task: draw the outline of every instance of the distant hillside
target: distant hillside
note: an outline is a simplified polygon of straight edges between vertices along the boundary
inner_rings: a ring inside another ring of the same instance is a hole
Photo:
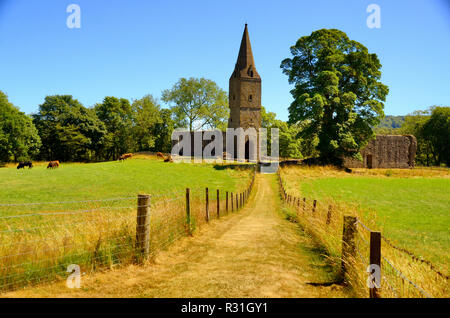
[[[403,123],[404,123],[405,117],[406,116],[397,116],[387,115],[380,123],[376,128],[390,128],[394,129],[396,128],[400,128]]]

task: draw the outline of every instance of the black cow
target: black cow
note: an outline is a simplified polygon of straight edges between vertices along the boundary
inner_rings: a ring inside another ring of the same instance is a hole
[[[25,162],[19,162],[18,167],[17,165],[17,169],[21,169],[27,167],[28,165],[28,168],[32,168],[33,166],[33,165],[31,161],[27,161]]]

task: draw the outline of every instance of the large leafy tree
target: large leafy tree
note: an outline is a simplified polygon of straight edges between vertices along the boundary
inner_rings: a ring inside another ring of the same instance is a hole
[[[450,164],[450,107],[433,107],[431,115],[429,119],[423,126],[423,135],[431,144],[434,151],[435,157],[435,163],[439,165],[444,162],[448,167]]]
[[[269,155],[271,151],[271,128],[279,128],[279,156],[283,158],[292,158],[301,159],[305,157],[317,156],[314,147],[316,140],[315,138],[311,138],[305,139],[300,137],[303,128],[303,124],[290,124],[276,118],[276,113],[266,111],[265,107],[261,106],[261,123],[262,127],[267,128],[267,149]]]
[[[388,93],[388,87],[380,82],[381,74],[381,64],[376,54],[369,53],[367,48],[360,43],[349,39],[344,32],[334,29],[321,29],[308,36],[301,37],[291,49],[292,57],[282,61],[281,66],[283,73],[287,75],[290,83],[295,85],[291,92],[294,99],[289,108],[289,123],[296,123],[306,120],[307,126],[302,131],[303,136],[315,136],[319,137],[318,149],[324,162],[341,163],[343,155],[360,158],[359,151],[373,136],[372,127],[376,126],[384,115],[383,111],[385,98]]]
[[[116,159],[120,154],[133,151],[135,143],[133,136],[134,116],[130,102],[126,98],[105,97],[102,103],[94,105],[94,109],[98,117],[104,124],[106,126],[107,132],[105,140],[105,152],[103,156],[108,159]]]
[[[16,161],[29,160],[37,153],[41,144],[40,138],[31,118],[22,112],[20,112],[18,108],[8,101],[7,95],[0,91],[0,161],[5,162],[12,160]]]
[[[133,101],[132,106],[134,125],[134,137],[136,144],[136,151],[144,151],[155,150],[155,144],[157,137],[156,133],[157,125],[162,123],[160,104],[152,95],[147,95],[140,99]]]
[[[214,81],[203,78],[182,78],[171,88],[162,92],[162,100],[171,105],[171,109],[174,115],[174,119],[178,127],[188,127],[190,131],[211,128],[225,129],[226,128],[229,111],[227,93],[218,86]]]
[[[94,111],[86,108],[77,100],[70,95],[54,95],[46,97],[44,103],[39,106],[39,112],[33,115],[33,121],[38,131],[42,141],[42,145],[40,155],[41,159],[49,160],[78,161],[91,160],[99,157],[102,149],[106,130],[104,125],[97,117]]]
[[[155,151],[161,151],[166,153],[170,153],[172,148],[172,133],[175,128],[175,122],[172,117],[172,111],[169,109],[161,109],[160,114],[161,122],[156,123],[154,132],[155,136]]]
[[[405,116],[405,120],[401,127],[399,128],[385,131],[381,130],[377,130],[376,133],[387,134],[410,134],[415,136],[417,140],[416,163],[428,166],[433,165],[435,156],[434,150],[432,145],[429,140],[425,137],[424,132],[424,127],[425,123],[429,120],[431,112],[431,108],[424,111],[419,110]]]

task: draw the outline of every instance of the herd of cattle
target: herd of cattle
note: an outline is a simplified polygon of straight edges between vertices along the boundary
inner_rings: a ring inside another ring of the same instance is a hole
[[[25,167],[32,168],[33,168],[33,163],[30,161],[26,161],[24,162],[19,162],[17,169],[24,169]],[[173,160],[170,154],[166,157],[165,157],[163,153],[159,152],[156,154],[157,158],[161,158],[166,162],[173,162]],[[61,162],[57,161],[50,161],[47,166],[47,169],[54,169],[59,167]],[[132,157],[134,155],[131,153],[125,153],[127,154],[123,154],[117,159],[121,162],[122,162],[127,159]]]

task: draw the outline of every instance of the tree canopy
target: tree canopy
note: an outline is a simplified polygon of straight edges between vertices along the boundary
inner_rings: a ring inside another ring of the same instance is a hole
[[[31,118],[19,110],[17,107],[10,103],[6,94],[0,91],[0,162],[7,162],[11,160],[18,161],[30,160],[38,152],[41,142],[41,140]]]
[[[95,113],[90,109],[85,108],[81,103],[70,95],[55,95],[46,97],[44,103],[40,105],[38,113],[33,114],[33,121],[38,131],[42,141],[42,145],[39,158],[49,160],[74,161],[85,161],[94,159],[97,152],[101,152],[106,132],[105,126],[97,117]]]
[[[190,131],[211,128],[215,128],[223,130],[226,129],[227,121],[229,114],[227,93],[219,87],[214,81],[203,78],[181,78],[171,89],[162,91],[162,100],[167,103],[171,104],[171,109],[174,115],[174,119],[177,127],[185,128],[189,128]]]
[[[303,138],[300,136],[304,127],[303,123],[290,124],[276,118],[276,114],[272,112],[267,112],[263,105],[261,108],[261,127],[267,128],[267,149],[269,155],[270,153],[271,149],[271,128],[279,128],[279,156],[283,158],[290,158],[301,159],[307,157],[313,157],[317,155],[316,151],[314,150],[314,146],[317,142],[317,138]]]
[[[289,108],[289,124],[298,123],[304,121],[308,124],[302,131],[302,135],[311,137],[317,136],[319,140],[317,147],[324,162],[341,163],[343,156],[360,158],[359,150],[366,145],[373,135],[372,127],[377,125],[384,115],[383,111],[385,98],[388,93],[388,87],[380,82],[381,74],[381,64],[376,54],[369,53],[367,48],[360,43],[349,39],[345,33],[336,29],[321,29],[308,36],[301,37],[291,49],[292,57],[282,61],[281,66],[283,73],[287,75],[290,83],[295,85],[291,92],[294,99]]]

